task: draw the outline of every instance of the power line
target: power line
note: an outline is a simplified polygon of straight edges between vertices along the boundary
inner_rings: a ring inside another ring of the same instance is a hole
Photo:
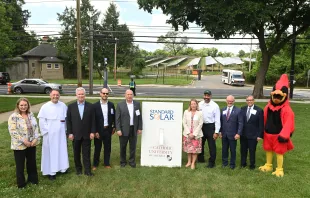
[[[71,2],[75,0],[44,0],[46,1],[42,0],[44,1],[25,1],[25,4],[40,3],[51,3],[66,2]],[[136,1],[134,0],[90,0],[92,1],[107,2],[128,3],[136,3]]]

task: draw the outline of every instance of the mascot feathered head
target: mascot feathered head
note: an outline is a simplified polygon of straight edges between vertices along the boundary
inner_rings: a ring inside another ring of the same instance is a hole
[[[289,82],[287,74],[283,74],[277,82],[273,89],[271,93],[271,101],[272,105],[277,106],[281,105],[287,101],[288,101]]]

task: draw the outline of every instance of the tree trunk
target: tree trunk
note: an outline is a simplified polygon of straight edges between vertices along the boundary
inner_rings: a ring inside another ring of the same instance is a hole
[[[253,98],[264,98],[263,89],[264,83],[265,81],[265,77],[268,70],[271,58],[271,57],[268,52],[269,51],[262,51],[262,61],[258,72],[256,76],[256,80],[254,86],[253,93],[251,94],[255,97]]]

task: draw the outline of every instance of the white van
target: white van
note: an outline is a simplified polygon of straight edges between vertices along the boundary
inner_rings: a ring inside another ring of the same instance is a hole
[[[243,72],[241,71],[236,70],[224,69],[222,73],[222,82],[225,84],[233,85],[237,85],[244,86],[245,82],[245,80],[243,76]]]

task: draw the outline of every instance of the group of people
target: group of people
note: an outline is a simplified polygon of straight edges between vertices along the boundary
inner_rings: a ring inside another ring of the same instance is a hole
[[[85,100],[86,93],[84,88],[80,87],[76,89],[77,101],[72,103],[67,106],[63,102],[59,101],[60,94],[57,90],[53,90],[50,94],[51,101],[44,104],[41,108],[38,115],[39,125],[30,109],[30,104],[27,98],[22,98],[17,101],[15,112],[8,118],[8,129],[11,136],[11,148],[14,152],[16,167],[17,188],[24,188],[27,183],[38,184],[38,175],[36,165],[36,147],[40,142],[42,137],[42,149],[41,168],[42,174],[47,176],[51,180],[55,180],[57,173],[67,173],[69,166],[67,143],[67,138],[72,141],[73,147],[75,169],[77,175],[83,174],[83,169],[86,176],[93,176],[92,170],[94,171],[98,168],[102,145],[104,145],[104,164],[105,168],[111,168],[110,160],[111,146],[111,137],[115,132],[119,136],[120,148],[120,166],[125,167],[127,163],[126,150],[129,141],[130,156],[128,162],[132,169],[136,167],[135,153],[136,153],[137,136],[142,133],[142,119],[140,103],[133,99],[133,90],[126,90],[125,95],[125,100],[117,104],[116,110],[114,104],[108,100],[109,91],[105,88],[101,89],[100,94],[100,100],[93,105]],[[94,147],[93,167],[91,167],[91,142],[94,138]],[[28,177],[26,182],[24,173],[25,163]]]
[[[254,104],[254,97],[250,95],[246,97],[246,105],[241,108],[236,107],[234,104],[235,101],[234,96],[230,95],[226,97],[226,102],[227,106],[221,109],[219,107],[212,99],[212,94],[210,90],[206,90],[204,93],[204,100],[198,103],[197,99],[191,99],[188,109],[184,111],[183,120],[183,149],[188,155],[188,160],[186,166],[194,170],[196,161],[203,163],[205,162],[204,155],[205,142],[208,141],[209,153],[210,155],[207,166],[209,168],[215,167],[216,153],[216,140],[221,137],[222,141],[222,167],[227,167],[229,164],[230,169],[235,169],[236,165],[236,154],[237,140],[240,139],[241,167],[247,167],[247,156],[249,151],[250,161],[249,168],[253,170],[255,167],[255,157],[257,142],[263,137],[264,127],[264,117],[263,110]],[[230,150],[230,162],[228,160]]]

